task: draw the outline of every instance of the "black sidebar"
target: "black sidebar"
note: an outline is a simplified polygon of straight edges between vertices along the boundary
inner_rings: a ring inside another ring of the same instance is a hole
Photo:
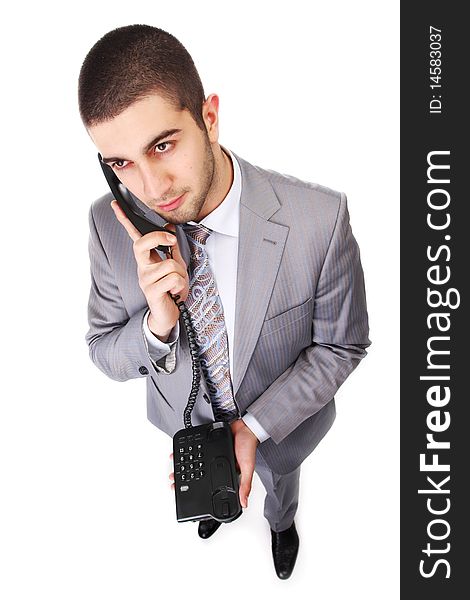
[[[463,5],[456,2],[428,1],[419,3],[401,2],[401,390],[401,598],[406,599],[459,599],[468,594],[470,574],[470,500],[470,419],[469,415],[470,347],[469,287],[470,265],[469,187],[466,180],[470,175],[470,154],[466,146],[470,131],[468,115],[470,103],[464,90],[468,88],[470,27],[463,14]]]

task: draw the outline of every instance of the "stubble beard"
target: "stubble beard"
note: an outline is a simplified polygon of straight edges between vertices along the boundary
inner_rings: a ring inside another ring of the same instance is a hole
[[[216,182],[215,165],[215,159],[209,139],[206,134],[205,139],[205,148],[202,173],[203,177],[201,183],[201,189],[197,196],[187,198],[182,207],[168,213],[159,214],[169,223],[176,225],[186,223],[190,221],[197,221],[211,188],[215,187]]]

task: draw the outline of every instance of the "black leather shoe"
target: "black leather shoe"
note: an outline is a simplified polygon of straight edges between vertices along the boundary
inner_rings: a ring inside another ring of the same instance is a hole
[[[288,579],[292,573],[297,557],[299,545],[299,538],[294,523],[292,523],[291,527],[284,531],[280,532],[275,532],[271,529],[272,543],[272,551],[275,569],[278,577],[281,579]]]
[[[201,538],[206,539],[212,536],[222,523],[216,520],[212,519],[206,519],[208,520],[203,520],[199,522],[198,529],[198,534]]]

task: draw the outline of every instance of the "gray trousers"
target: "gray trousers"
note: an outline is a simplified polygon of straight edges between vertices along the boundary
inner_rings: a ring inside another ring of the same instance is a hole
[[[261,456],[257,451],[256,458],[255,470],[264,486],[266,490],[266,495],[264,507],[264,516],[268,521],[271,529],[276,532],[284,531],[290,527],[294,519],[298,504],[300,467],[290,473],[281,475],[273,472],[268,466]]]

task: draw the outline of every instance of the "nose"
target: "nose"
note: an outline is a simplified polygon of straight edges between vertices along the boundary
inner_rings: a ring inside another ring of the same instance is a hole
[[[155,165],[145,164],[140,166],[140,171],[143,190],[146,198],[153,200],[158,201],[168,192],[169,192],[172,184],[169,174],[160,167]]]

